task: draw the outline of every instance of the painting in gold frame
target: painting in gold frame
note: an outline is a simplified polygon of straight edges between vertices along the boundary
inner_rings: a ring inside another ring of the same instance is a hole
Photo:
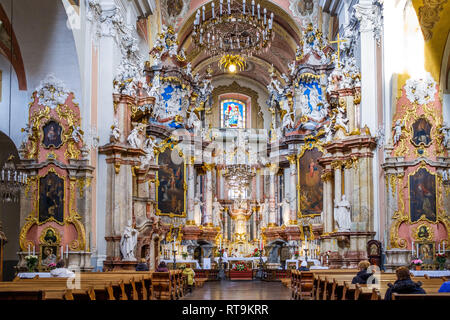
[[[426,146],[426,147],[430,145],[432,141],[431,136],[431,132],[432,126],[428,120],[424,117],[419,117],[412,125],[412,132],[413,130],[412,142],[416,147],[421,146]]]
[[[433,264],[435,256],[435,245],[434,241],[422,241],[424,242],[419,242],[417,243],[418,251],[418,258],[422,260],[425,265]]]
[[[158,215],[165,215],[182,217],[186,217],[186,168],[182,153],[178,148],[172,145],[164,148],[157,156],[157,162],[160,167],[157,172],[156,182],[157,186],[156,195],[157,206],[156,213]]]
[[[49,171],[45,176],[39,178],[39,202],[38,206],[39,210],[39,223],[44,223],[48,221],[54,221],[60,223],[64,223],[64,199],[65,187],[64,180],[57,173],[53,171]]]
[[[324,154],[316,148],[313,149],[305,151],[299,160],[299,164],[300,196],[300,207],[301,215],[320,215],[323,209],[323,183],[321,179],[323,168],[319,164],[317,160]]]
[[[410,218],[411,222],[415,222],[421,220],[428,220],[432,222],[436,222],[437,216],[437,190],[436,175],[431,173],[425,167],[421,167],[409,176]]]

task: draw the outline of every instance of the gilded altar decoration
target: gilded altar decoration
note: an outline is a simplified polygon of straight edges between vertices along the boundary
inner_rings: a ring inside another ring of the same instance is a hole
[[[56,266],[57,261],[60,259],[59,246],[55,245],[41,245],[40,248],[39,260],[39,264],[38,264],[42,269],[42,267],[47,268],[51,267],[52,264]]]
[[[47,227],[41,232],[40,241],[41,244],[52,245],[59,245],[61,241],[61,236],[60,234],[55,228],[51,227]]]
[[[429,241],[433,241],[434,237],[434,233],[432,229],[426,224],[419,224],[413,231],[413,238],[417,241],[425,241],[425,240]]]
[[[412,143],[416,146],[424,146],[426,147],[430,145],[432,141],[431,136],[431,130],[432,126],[430,122],[424,117],[421,117],[415,121],[412,126],[413,137],[412,138]]]
[[[63,223],[64,219],[64,179],[58,176],[55,171],[50,171],[43,177],[39,178],[39,223],[44,223],[48,221],[54,221],[59,223]]]
[[[167,142],[162,147],[158,148],[157,161],[158,165],[160,166],[157,172],[156,181],[157,190],[156,195],[157,206],[156,213],[158,215],[179,216],[184,217],[186,214],[186,193],[187,189],[186,178],[186,166],[183,153],[173,142]]]
[[[423,167],[422,167],[409,176],[410,216],[412,222],[420,220],[428,220],[434,222],[436,221],[437,198],[436,193],[436,175],[431,173],[430,171]]]

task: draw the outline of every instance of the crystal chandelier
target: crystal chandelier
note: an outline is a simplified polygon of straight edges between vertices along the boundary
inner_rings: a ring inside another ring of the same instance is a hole
[[[0,196],[3,203],[8,202],[19,202],[20,192],[21,188],[26,184],[27,178],[27,174],[17,171],[14,164],[15,163],[11,160],[15,157],[11,155],[5,163],[3,167],[1,172],[0,189]]]
[[[251,167],[247,164],[237,164],[235,165],[228,166],[226,172],[224,176],[228,185],[232,189],[239,190],[243,190],[249,187],[251,180],[255,174],[254,172],[251,172]]]
[[[272,31],[274,12],[269,15],[266,8],[262,9],[259,3],[255,6],[255,0],[251,0],[251,4],[246,4],[245,0],[240,1],[236,0],[218,1],[211,1],[211,6],[208,10],[212,14],[207,16],[206,7],[202,6],[201,10],[198,9],[194,20],[194,24],[192,36],[194,43],[198,49],[205,51],[211,55],[236,54],[240,54],[251,56],[269,48],[274,34]]]

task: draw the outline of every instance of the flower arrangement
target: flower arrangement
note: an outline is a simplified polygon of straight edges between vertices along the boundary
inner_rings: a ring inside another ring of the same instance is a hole
[[[444,253],[437,253],[436,256],[436,262],[438,263],[439,267],[440,270],[444,270],[445,266],[446,258],[446,254]]]
[[[51,271],[52,270],[56,268],[56,264],[54,263],[50,263],[49,265],[48,263],[48,267]]]
[[[232,270],[235,271],[249,271],[247,265],[243,263],[237,263],[233,265]]]
[[[182,255],[183,259],[186,260],[188,256],[188,253],[187,252],[183,252]]]
[[[38,257],[35,255],[27,255],[29,256],[25,256],[26,263],[28,271],[31,272],[35,271],[35,269],[37,265],[38,261]]]
[[[299,251],[295,251],[294,254],[295,258],[297,259],[299,256]]]
[[[255,249],[251,256],[254,257],[260,257],[261,253],[261,249],[260,251],[258,248],[255,248]]]
[[[412,265],[417,266],[421,266],[423,263],[424,262],[420,259],[415,259],[411,261]]]

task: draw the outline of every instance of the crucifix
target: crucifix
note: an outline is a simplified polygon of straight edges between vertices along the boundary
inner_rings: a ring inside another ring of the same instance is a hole
[[[340,45],[342,42],[346,42],[348,40],[346,39],[340,39],[340,36],[338,32],[337,36],[337,40],[335,41],[331,41],[328,43],[337,43],[337,49],[338,53],[337,57],[338,61],[338,65],[340,66]]]

